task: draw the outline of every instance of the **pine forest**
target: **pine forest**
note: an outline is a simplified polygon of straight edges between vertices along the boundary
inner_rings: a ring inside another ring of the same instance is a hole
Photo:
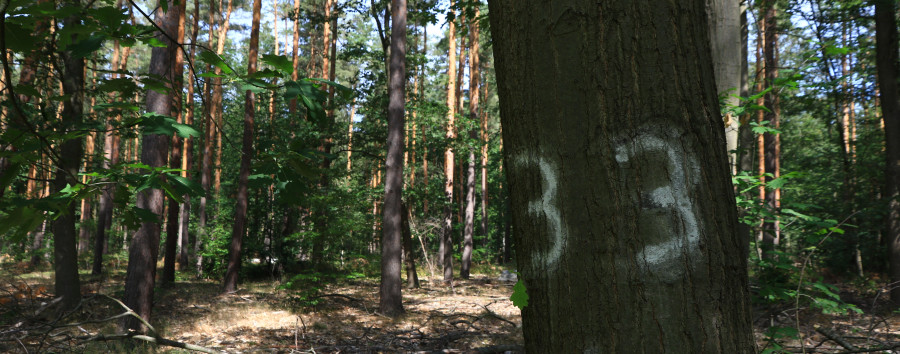
[[[898,353],[900,347],[900,1],[891,0],[0,0],[0,352],[21,353],[251,353]]]

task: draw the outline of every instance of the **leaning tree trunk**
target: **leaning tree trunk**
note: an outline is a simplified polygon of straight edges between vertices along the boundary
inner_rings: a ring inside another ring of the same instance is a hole
[[[380,297],[379,307],[381,312],[388,316],[396,316],[403,313],[401,289],[402,215],[401,201],[403,188],[403,152],[405,116],[406,53],[407,11],[406,0],[391,0],[391,35],[389,103],[388,110],[388,132],[385,177],[385,191],[383,213],[383,234],[381,242],[382,251]]]
[[[878,73],[878,80],[884,125],[886,149],[886,198],[889,202],[889,209],[887,220],[891,282],[895,284],[900,282],[900,198],[900,151],[900,93],[898,93],[898,80],[900,80],[900,68],[898,68],[898,38],[896,17],[896,3],[891,0],[875,0],[876,38],[876,62]],[[900,287],[892,287],[890,296],[893,303],[900,304]]]
[[[238,277],[241,264],[241,256],[243,236],[246,230],[246,224],[248,205],[248,185],[251,161],[253,154],[253,143],[255,104],[255,95],[251,90],[247,90],[245,94],[244,127],[243,132],[241,161],[231,243],[229,250],[228,264],[223,284],[223,292],[230,293],[236,291]],[[248,75],[253,75],[257,69],[261,7],[261,0],[253,0],[253,13],[249,45],[248,64]]]
[[[129,258],[125,283],[124,303],[145,320],[149,322],[152,310],[156,271],[156,263],[159,251],[160,229],[164,207],[164,195],[162,189],[150,189],[137,194],[137,207],[149,210],[157,216],[158,220],[143,223],[132,239],[129,249]],[[171,80],[177,46],[165,35],[158,33],[156,38],[168,45],[164,47],[154,47],[151,52],[150,73]],[[141,162],[152,168],[162,167],[166,165],[169,137],[161,134],[152,134],[143,136],[141,147]],[[172,94],[164,94],[149,89],[146,96],[146,111],[170,117],[173,109]],[[178,13],[173,0],[160,0],[168,2],[168,9],[174,9],[164,13],[161,8],[156,9],[155,20],[163,31],[173,36],[177,30]],[[143,332],[147,330],[142,323],[129,315],[123,321],[123,326],[127,329]]]
[[[745,244],[737,235],[736,207],[730,179],[722,120],[718,109],[704,0],[662,2],[647,0],[619,1],[560,0],[548,5],[538,1],[491,0],[490,16],[496,62],[504,147],[517,249],[517,262],[530,302],[523,310],[523,328],[527,351],[537,353],[605,352],[610,353],[750,353],[755,351],[751,324]]]

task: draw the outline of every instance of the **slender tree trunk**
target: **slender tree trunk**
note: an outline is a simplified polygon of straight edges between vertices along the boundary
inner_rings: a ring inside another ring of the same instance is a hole
[[[704,0],[665,2],[646,0],[618,1],[568,0],[546,4],[538,1],[490,0],[490,12],[506,162],[520,278],[527,290],[529,304],[522,311],[526,351],[536,353],[608,352],[617,353],[755,353],[751,322],[746,258],[743,243],[736,236],[737,216],[717,99]]]
[[[403,228],[402,217],[403,167],[402,163],[405,120],[406,51],[407,15],[406,0],[391,0],[391,32],[390,79],[388,118],[387,156],[385,164],[385,187],[383,226],[380,298],[379,307],[381,312],[388,316],[397,316],[403,313],[401,290],[401,260]]]
[[[243,132],[241,161],[231,243],[229,250],[228,264],[223,284],[223,292],[230,293],[236,291],[241,262],[241,256],[243,237],[246,230],[246,222],[248,206],[248,184],[251,161],[253,154],[253,142],[255,110],[255,94],[248,89],[245,94],[244,128]],[[261,0],[253,0],[253,14],[249,46],[248,63],[248,75],[255,73],[257,69],[261,7]]]
[[[90,243],[91,228],[89,226],[89,221],[92,220],[93,208],[93,197],[89,197],[81,200],[80,221],[79,234],[77,250],[79,255],[83,254],[88,251]],[[94,154],[96,147],[96,139],[98,133],[94,132],[86,136],[86,156],[83,169],[87,171],[92,168]],[[81,182],[87,184],[87,175],[81,177]],[[95,106],[95,98],[92,97],[90,107]]]
[[[139,193],[137,197],[137,207],[149,210],[159,218],[156,222],[143,222],[133,238],[129,250],[129,261],[126,275],[124,303],[145,320],[149,322],[152,311],[157,259],[159,250],[160,230],[165,198],[161,189],[151,189]],[[159,33],[156,38],[167,45],[166,47],[154,47],[151,52],[150,73],[171,80],[177,46],[169,41],[168,37]],[[141,151],[141,163],[153,168],[165,166],[169,142],[169,137],[165,135],[153,134],[143,136]],[[166,116],[172,116],[173,100],[170,94],[162,94],[153,90],[148,90],[146,96],[147,111]],[[156,11],[154,21],[170,36],[174,36],[177,31],[179,15],[173,0],[168,0],[169,13],[164,13],[159,6]],[[141,322],[130,316],[123,319],[123,328],[143,332],[147,331]]]
[[[185,194],[181,209],[180,222],[180,247],[178,263],[182,271],[187,270],[189,263],[190,235],[190,215],[191,203],[190,196]],[[193,137],[187,137],[184,141],[184,148],[182,168],[184,170],[183,177],[190,179],[194,164]],[[186,101],[187,108],[185,118],[185,124],[190,125],[194,125],[194,90],[195,80],[194,71],[188,72],[188,91]],[[192,17],[191,44],[196,42],[199,30],[199,0],[194,0],[194,10]],[[196,51],[196,46],[191,46],[189,57],[194,59]]]
[[[471,260],[474,244],[474,230],[475,208],[476,201],[475,194],[476,167],[475,148],[469,148],[468,160],[465,217],[465,225],[461,263],[460,277],[467,280],[470,275]],[[469,27],[469,117],[473,122],[478,120],[479,98],[479,71],[478,36],[477,9],[475,18],[470,20]],[[468,133],[473,142],[478,136],[473,127]]]
[[[887,220],[891,282],[897,284],[900,280],[900,93],[898,93],[898,82],[900,75],[898,47],[897,21],[895,16],[897,12],[896,3],[891,0],[874,0],[875,6],[876,34],[876,55],[880,98],[884,123],[886,154],[886,186],[889,208]],[[893,286],[891,290],[891,299],[894,304],[900,305],[900,287]]]
[[[299,20],[300,4],[300,0],[294,0],[293,11],[293,34],[292,57],[293,72],[291,73],[292,80],[297,81],[299,77],[299,44],[300,24]],[[291,119],[293,119],[298,108],[298,102],[296,98],[292,98],[289,103],[289,110]]]
[[[453,280],[452,257],[453,246],[452,241],[452,212],[455,166],[455,154],[452,144],[448,144],[445,153],[444,171],[445,175],[445,184],[444,188],[446,199],[446,203],[444,207],[441,240],[439,248],[440,258],[443,265],[444,283],[449,284]],[[447,104],[448,108],[446,138],[452,142],[456,137],[455,117],[457,104],[456,94],[457,78],[456,55],[456,30],[454,21],[449,21],[448,75],[449,81],[447,91]],[[455,1],[451,0],[451,9]]]
[[[763,48],[765,64],[765,84],[767,89],[771,89],[764,96],[764,104],[767,109],[763,119],[769,122],[769,126],[776,129],[780,128],[778,89],[776,82],[778,77],[777,48],[777,12],[775,0],[765,0],[763,10],[763,22],[765,26],[765,39]],[[768,132],[763,134],[764,146],[764,158],[765,172],[772,175],[766,177],[766,183],[780,176],[778,135]],[[766,220],[763,226],[763,247],[767,250],[773,250],[780,242],[780,226],[778,220]],[[770,188],[765,191],[765,202],[773,212],[779,208],[779,190]]]
[[[410,224],[409,220],[411,216],[406,203],[402,203],[402,217],[403,256],[405,262],[407,277],[407,289],[413,289],[420,287],[416,269],[415,256],[415,246],[413,245]]]
[[[53,247],[54,251],[55,293],[63,298],[62,308],[68,310],[78,305],[81,300],[80,283],[77,260],[77,236],[75,228],[75,203],[69,203],[65,211],[60,214],[53,223],[54,240]],[[78,125],[83,121],[84,99],[84,73],[85,69],[84,58],[75,56],[70,52],[62,52],[64,64],[62,81],[63,93],[68,97],[63,102],[62,123],[66,132],[72,129],[78,129]],[[81,138],[73,138],[61,143],[59,153],[60,158],[52,185],[52,194],[60,193],[67,185],[76,185],[83,152]],[[63,20],[63,26],[70,28],[78,25],[79,19],[76,14]],[[78,35],[73,35],[71,39],[74,43],[78,40]]]
[[[168,206],[166,222],[166,232],[163,273],[161,279],[162,284],[174,282],[177,245],[179,239],[180,223],[180,209],[178,201],[168,196]],[[172,90],[173,98],[173,109],[177,123],[184,123],[183,102],[183,90],[184,86],[183,77],[184,54],[182,50],[175,48],[174,53],[174,65],[172,69],[173,86]],[[182,168],[182,141],[177,134],[172,137],[172,149],[169,161],[169,167],[173,169]],[[181,0],[176,8],[171,10],[177,11],[176,40],[183,41],[185,36],[185,23],[186,1]]]

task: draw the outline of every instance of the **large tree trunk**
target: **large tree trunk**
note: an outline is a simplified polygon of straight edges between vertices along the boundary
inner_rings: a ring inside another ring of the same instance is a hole
[[[898,80],[900,80],[900,68],[898,68],[898,39],[896,13],[896,3],[891,0],[874,0],[875,6],[876,34],[876,62],[878,74],[878,80],[884,125],[886,150],[886,198],[889,202],[889,210],[887,218],[891,283],[900,282],[900,96],[898,96]],[[900,287],[893,287],[890,295],[893,303],[900,305]]]
[[[139,193],[137,197],[137,207],[150,210],[159,220],[143,223],[132,239],[129,249],[129,258],[126,276],[124,303],[145,320],[149,322],[152,311],[157,259],[159,250],[160,230],[165,199],[162,189],[151,189]],[[164,47],[152,48],[149,73],[171,80],[177,46],[169,40],[167,36],[158,33],[156,38],[168,45]],[[169,136],[154,134],[143,136],[141,147],[141,162],[152,168],[165,166],[169,142]],[[173,109],[173,100],[171,94],[163,94],[149,89],[146,96],[146,111],[170,117]],[[174,35],[177,30],[178,10],[171,10],[164,14],[160,6],[156,11],[154,20],[166,34]],[[146,331],[142,323],[129,315],[123,321],[123,328],[141,332]],[[168,0],[169,9],[175,9],[174,0]]]
[[[455,165],[455,154],[452,144],[448,144],[445,153],[444,171],[445,175],[445,183],[444,190],[446,199],[443,211],[443,217],[439,248],[439,259],[443,267],[443,281],[447,284],[451,283],[453,279],[452,258],[453,245],[452,240],[452,213]],[[448,108],[446,138],[451,141],[456,138],[455,118],[457,105],[456,93],[457,79],[455,21],[449,21],[448,71],[447,104]],[[450,0],[451,12],[454,1]]]
[[[175,266],[180,227],[180,209],[178,201],[168,196],[169,203],[166,221],[166,232],[163,273],[161,279],[163,284],[174,282],[175,278]],[[178,123],[184,123],[183,103],[183,66],[184,54],[180,49],[175,49],[174,67],[172,68],[173,86],[173,109]],[[172,138],[172,149],[169,161],[169,167],[173,169],[182,168],[182,142],[176,133]],[[170,11],[177,11],[177,29],[175,39],[183,41],[185,33],[184,24],[185,20],[186,2],[182,0],[178,6]]]
[[[403,147],[405,132],[405,110],[407,7],[406,0],[391,0],[391,30],[390,77],[388,119],[387,155],[385,165],[385,192],[383,212],[383,224],[380,299],[379,306],[381,312],[388,316],[396,316],[403,313],[401,290],[402,217],[403,165]]]
[[[736,208],[730,179],[722,120],[718,108],[704,1],[560,1],[549,4],[519,0],[491,0],[490,5],[504,141],[519,271],[529,296],[529,305],[522,310],[527,351],[537,353],[604,352],[755,353],[750,314],[745,244],[736,234]]]
[[[62,297],[62,309],[72,309],[81,302],[80,283],[77,260],[77,244],[75,203],[68,203],[66,210],[59,215],[53,223],[54,241],[54,254],[55,288],[56,296]],[[62,83],[64,93],[68,98],[63,101],[62,123],[66,131],[73,129],[78,129],[78,125],[83,121],[84,97],[84,58],[75,56],[68,52],[62,53],[64,63]],[[76,185],[83,152],[81,138],[75,138],[64,141],[61,145],[59,151],[60,158],[52,186],[53,194],[59,193],[68,185]],[[67,18],[63,22],[63,27],[71,27],[78,26],[79,20],[77,14]],[[72,35],[73,42],[77,41],[77,35]]]
[[[231,243],[229,250],[228,264],[223,283],[223,292],[230,293],[236,291],[237,282],[241,264],[241,256],[243,236],[246,230],[246,224],[248,205],[248,183],[253,152],[253,142],[255,110],[255,94],[248,89],[245,93],[244,127],[243,132],[241,162],[239,176]],[[248,58],[248,75],[254,74],[257,70],[261,8],[261,0],[254,0]]]

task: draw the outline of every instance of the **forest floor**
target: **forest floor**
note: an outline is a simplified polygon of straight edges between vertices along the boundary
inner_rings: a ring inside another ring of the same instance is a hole
[[[474,274],[470,280],[456,279],[452,288],[420,278],[420,289],[403,289],[403,302],[406,314],[392,319],[377,313],[379,296],[378,278],[338,274],[312,273],[280,281],[272,279],[245,281],[234,294],[222,294],[220,282],[192,279],[179,279],[173,284],[157,287],[152,323],[159,334],[167,339],[230,353],[317,353],[419,352],[500,353],[507,351],[519,352],[523,343],[520,312],[509,300],[513,284],[482,274]],[[52,280],[50,271],[33,272],[24,267],[17,273],[6,266],[0,273],[0,352],[30,353],[52,351],[99,352],[146,352],[150,347],[125,344],[120,340],[86,341],[90,334],[115,334],[114,321],[87,323],[92,320],[106,319],[123,311],[109,298],[90,296],[98,293],[121,299],[124,275],[116,272],[109,278],[102,280],[83,274],[83,291],[86,299],[79,315],[61,320],[37,316],[23,318],[20,313],[30,313],[51,299]],[[183,349],[160,346],[155,352],[182,353]],[[24,340],[18,343],[3,333],[15,333]],[[74,328],[61,325],[74,322],[82,323]],[[65,332],[69,335],[53,335]]]
[[[520,312],[508,299],[514,284],[497,281],[501,267],[482,267],[470,280],[455,280],[453,288],[430,282],[421,269],[421,288],[403,290],[404,315],[393,319],[378,314],[378,279],[360,274],[336,273],[308,273],[280,280],[267,278],[245,281],[234,294],[222,294],[219,282],[179,278],[175,283],[157,288],[152,322],[160,336],[173,341],[201,346],[228,353],[356,353],[401,352],[486,353],[521,352],[523,341]],[[111,298],[122,298],[123,269],[113,271],[110,277],[102,279],[83,274],[84,303],[77,314],[63,319],[33,312],[52,299],[52,273],[47,270],[33,270],[21,264],[1,264],[0,269],[0,352],[143,352],[184,353],[184,349],[161,346],[155,349],[147,345],[119,340],[99,340],[98,334],[115,334],[115,321],[102,321],[123,311]],[[803,306],[799,312],[793,304],[754,306],[754,334],[760,351],[823,353],[878,352],[900,352],[900,314],[886,302],[886,294],[875,287],[840,283],[841,300],[857,306],[863,313],[824,314],[819,310]]]

